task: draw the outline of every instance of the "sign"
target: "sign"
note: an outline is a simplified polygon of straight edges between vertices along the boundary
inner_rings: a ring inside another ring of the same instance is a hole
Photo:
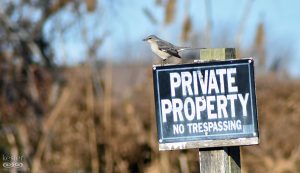
[[[258,144],[258,129],[256,103],[255,87],[253,59],[241,59],[239,60],[232,60],[189,64],[161,66],[153,66],[153,75],[157,126],[159,146],[159,150],[169,150],[193,148],[203,148],[227,146],[249,145]]]

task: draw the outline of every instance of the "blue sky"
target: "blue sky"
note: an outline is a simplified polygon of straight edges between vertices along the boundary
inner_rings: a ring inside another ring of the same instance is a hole
[[[190,43],[184,43],[180,41],[181,27],[184,17],[185,12],[189,13],[191,17],[193,27],[191,32],[204,32],[206,25],[206,21],[205,0],[190,0],[189,10],[185,11],[185,1],[177,1],[175,20],[171,25],[164,25],[164,7],[155,5],[155,0],[133,0],[129,1],[121,0],[119,3],[112,5],[104,1],[99,1],[101,6],[100,10],[88,15],[84,16],[80,24],[88,24],[88,40],[102,35],[105,33],[109,33],[104,43],[98,51],[99,58],[112,57],[114,61],[121,61],[129,57],[137,61],[142,60],[145,56],[150,54],[149,47],[140,40],[150,34],[155,34],[178,45],[187,45]],[[211,0],[212,28],[212,47],[234,47],[236,38],[244,12],[248,10],[248,17],[245,22],[245,26],[241,40],[242,48],[246,48],[253,44],[257,25],[261,22],[265,23],[267,55],[270,60],[276,56],[287,56],[289,73],[294,76],[300,76],[300,44],[300,13],[300,1],[294,0],[287,1],[281,0],[265,0],[261,1],[237,0],[231,0],[221,1]],[[69,35],[63,38],[59,37],[55,40],[55,48],[61,49],[56,54],[58,62],[65,62],[72,63],[84,60],[86,52],[85,46],[86,42],[82,41],[82,37],[78,33],[79,25],[74,31],[70,31]],[[159,23],[154,26],[144,14],[143,9],[148,8]],[[224,37],[228,38],[226,44],[218,41]],[[246,4],[252,2],[251,9],[246,9]],[[63,60],[63,55],[69,59]]]

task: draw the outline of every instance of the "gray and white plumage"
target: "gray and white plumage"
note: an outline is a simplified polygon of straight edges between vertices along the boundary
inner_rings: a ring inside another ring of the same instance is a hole
[[[146,38],[142,40],[145,41],[146,41],[150,44],[152,51],[164,61],[169,58],[171,57],[175,57],[180,58],[182,57],[179,55],[180,50],[189,49],[185,47],[179,47],[175,46],[172,44],[168,42],[161,39],[154,35],[151,35]]]

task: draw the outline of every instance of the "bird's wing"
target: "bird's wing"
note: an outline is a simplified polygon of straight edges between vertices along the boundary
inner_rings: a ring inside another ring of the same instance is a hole
[[[160,41],[157,41],[158,47],[158,49],[167,53],[171,55],[176,57],[181,58],[178,54],[177,47],[170,43],[162,40],[158,40]]]

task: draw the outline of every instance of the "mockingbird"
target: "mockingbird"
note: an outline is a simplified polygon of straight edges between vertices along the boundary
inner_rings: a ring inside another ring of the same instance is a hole
[[[151,35],[146,38],[142,40],[145,41],[147,41],[150,45],[153,52],[162,59],[162,66],[166,60],[171,57],[174,57],[181,58],[181,57],[178,53],[183,50],[189,49],[193,49],[194,48],[183,47],[179,47],[175,46],[172,44],[168,42],[161,39],[154,35]]]

